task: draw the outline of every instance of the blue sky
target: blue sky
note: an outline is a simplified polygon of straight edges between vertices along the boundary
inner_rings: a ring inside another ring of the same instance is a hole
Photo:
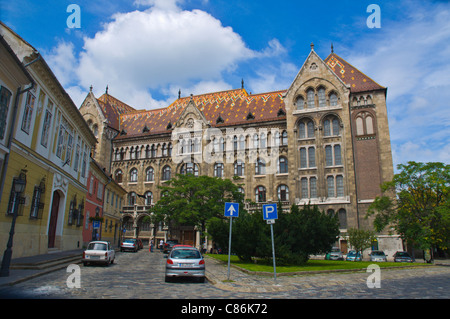
[[[0,0],[0,19],[41,52],[66,90],[79,107],[92,84],[97,97],[103,94],[108,84],[110,94],[138,109],[149,109],[167,106],[177,98],[180,88],[183,96],[239,88],[244,78],[246,91],[257,93],[287,89],[309,54],[311,41],[315,44],[315,51],[324,59],[329,55],[331,42],[335,52],[383,86],[388,87],[387,101],[394,165],[412,160],[450,162],[450,1],[380,1],[374,0],[298,1],[172,0],[52,0],[46,1]],[[380,7],[381,28],[368,28],[366,21],[370,14],[366,8],[373,3]],[[66,10],[71,3],[80,6],[80,28],[67,28],[67,18],[73,13]]]

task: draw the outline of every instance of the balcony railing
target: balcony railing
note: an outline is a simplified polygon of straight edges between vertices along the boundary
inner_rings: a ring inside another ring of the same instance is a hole
[[[141,205],[127,206],[123,206],[122,209],[122,213],[135,213],[133,212],[142,213],[146,213],[150,208],[154,206],[154,204],[150,204],[152,205]]]

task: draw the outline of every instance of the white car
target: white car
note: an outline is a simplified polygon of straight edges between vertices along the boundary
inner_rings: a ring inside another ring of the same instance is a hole
[[[83,256],[82,260],[84,265],[92,263],[101,263],[107,265],[114,263],[115,257],[115,252],[110,242],[102,241],[94,241],[89,243],[87,249],[83,252]]]

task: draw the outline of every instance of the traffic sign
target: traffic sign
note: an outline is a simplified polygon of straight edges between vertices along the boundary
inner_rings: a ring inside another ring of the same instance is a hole
[[[266,220],[278,219],[277,210],[277,204],[275,203],[273,204],[269,204],[263,205],[263,219]]]
[[[225,212],[224,216],[227,217],[238,217],[239,215],[239,203],[227,203],[229,202],[225,203]]]
[[[93,229],[100,229],[100,221],[93,221]]]

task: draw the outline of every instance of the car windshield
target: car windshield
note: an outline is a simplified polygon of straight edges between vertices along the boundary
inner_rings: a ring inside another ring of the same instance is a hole
[[[384,256],[384,252],[378,251],[374,251],[373,250],[372,255],[377,256]]]
[[[397,255],[397,257],[409,257],[408,253],[404,252],[398,252]]]
[[[107,249],[107,245],[103,243],[90,243],[88,246],[87,250],[101,250],[106,251]]]
[[[347,254],[350,256],[352,256],[356,255],[356,252],[355,251],[351,251]]]
[[[184,249],[178,249],[173,251],[172,250],[171,258],[176,259],[200,259],[201,257],[200,253],[196,250]]]

